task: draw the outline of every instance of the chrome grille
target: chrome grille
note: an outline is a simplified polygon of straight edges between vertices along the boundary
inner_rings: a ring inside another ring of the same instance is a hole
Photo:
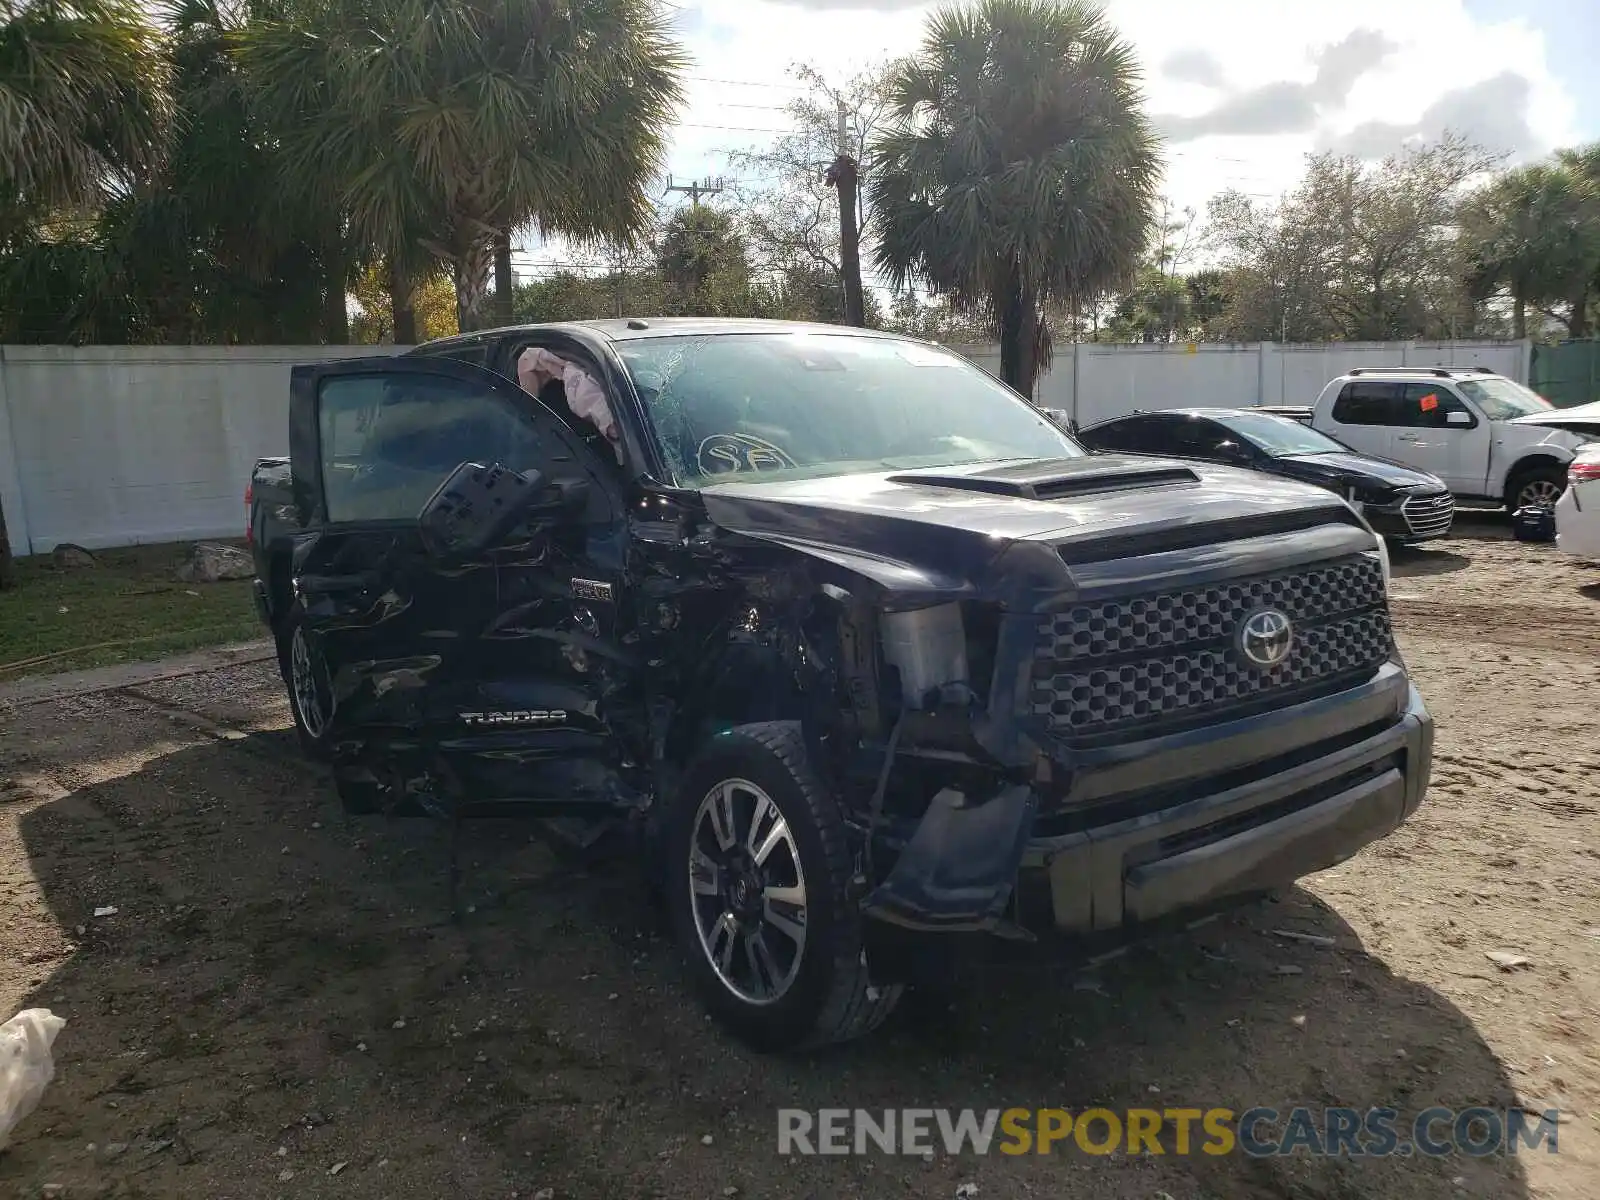
[[[1033,676],[1032,709],[1054,731],[1066,736],[1087,736],[1214,713],[1220,715],[1277,691],[1298,691],[1371,673],[1390,655],[1392,643],[1381,565],[1375,557],[1361,555],[1292,571],[1228,581],[1187,590],[1078,605],[1041,619]],[[1252,613],[1266,606],[1282,610],[1294,624],[1293,642],[1286,661],[1266,671],[1246,663],[1234,644],[1239,625]]]
[[[1453,521],[1454,499],[1450,492],[1424,495],[1416,495],[1407,499],[1402,506],[1402,513],[1412,534],[1421,537],[1439,536],[1449,531]]]

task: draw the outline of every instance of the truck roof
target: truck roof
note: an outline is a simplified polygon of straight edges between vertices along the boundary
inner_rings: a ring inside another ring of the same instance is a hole
[[[1424,378],[1466,378],[1496,376],[1497,372],[1480,366],[1462,367],[1430,366],[1426,367],[1416,366],[1384,367],[1355,367],[1337,378],[1349,378],[1379,376],[1412,376]]]
[[[423,344],[431,348],[470,341],[491,335],[520,332],[545,331],[580,332],[618,342],[668,336],[712,336],[738,334],[814,332],[835,335],[908,339],[896,333],[822,323],[742,318],[652,317],[565,322],[531,323],[489,328],[432,340]]]

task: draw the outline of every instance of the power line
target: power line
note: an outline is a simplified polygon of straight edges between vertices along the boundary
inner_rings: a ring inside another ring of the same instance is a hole
[[[785,84],[766,81],[748,81],[690,75],[686,77],[691,80],[733,86],[768,88],[803,92],[811,89],[797,84]]]
[[[750,132],[777,133],[795,133],[800,131],[793,127],[785,128],[753,127],[713,124],[681,122],[675,127],[684,128]]]

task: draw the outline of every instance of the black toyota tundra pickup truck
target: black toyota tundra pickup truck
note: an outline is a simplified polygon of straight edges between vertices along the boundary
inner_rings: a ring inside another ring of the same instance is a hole
[[[637,320],[500,329],[431,343],[405,354],[295,368],[288,457],[257,466],[250,509],[261,615],[275,635],[297,726],[307,749],[331,762],[343,802],[355,811],[464,816],[518,812],[575,838],[627,830],[660,882],[692,974],[717,1018],[768,1049],[822,1043],[864,1034],[889,1013],[905,983],[898,945],[979,932],[1046,951],[1183,921],[1338,863],[1397,828],[1420,803],[1429,777],[1433,727],[1391,637],[1383,546],[1344,501],[1319,488],[1221,466],[1086,452],[1062,429],[966,360],[929,344],[866,331],[764,322]]]

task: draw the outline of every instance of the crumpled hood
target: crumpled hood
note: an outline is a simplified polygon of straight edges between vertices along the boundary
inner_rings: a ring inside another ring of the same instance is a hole
[[[1600,401],[1566,408],[1559,408],[1514,419],[1511,423],[1518,426],[1535,426],[1582,431],[1590,436],[1600,436]]]
[[[725,530],[791,546],[864,572],[892,587],[982,590],[985,574],[999,554],[1019,541],[1039,542],[1061,550],[1056,562],[1072,559],[1073,547],[1116,538],[1134,555],[1141,535],[1200,545],[1229,535],[1214,527],[1245,520],[1300,528],[1319,511],[1329,523],[1351,520],[1343,501],[1319,487],[1262,474],[1207,464],[1117,455],[1094,455],[1096,466],[1115,468],[1084,489],[1059,498],[1041,499],[991,492],[994,481],[1027,464],[984,464],[933,471],[872,472],[810,480],[740,481],[705,488],[701,494],[709,518]],[[1118,470],[1133,478],[1152,473],[1193,477],[1186,480],[1122,486]]]

